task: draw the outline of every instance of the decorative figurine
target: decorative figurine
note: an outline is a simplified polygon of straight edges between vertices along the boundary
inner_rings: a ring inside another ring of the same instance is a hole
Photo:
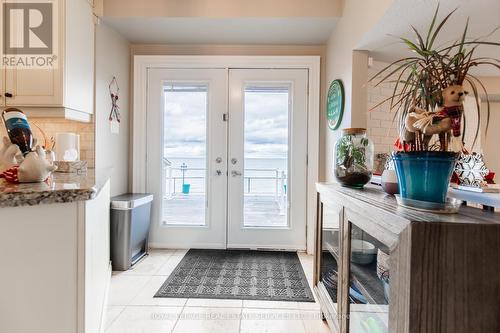
[[[439,108],[437,112],[431,112],[415,107],[412,108],[405,118],[403,136],[404,141],[409,142],[422,150],[427,150],[429,142],[433,135],[438,134],[441,151],[463,152],[463,143],[461,137],[461,120],[464,112],[463,103],[465,96],[467,93],[461,85],[450,85],[442,91],[442,95],[443,107]]]
[[[474,153],[470,154],[462,154],[459,158],[455,167],[455,172],[458,178],[459,184],[463,186],[477,187],[481,187],[486,185],[486,176],[491,173],[486,166],[484,162],[482,154]]]
[[[6,170],[18,164],[17,163],[16,156],[21,155],[21,151],[17,145],[11,143],[8,137],[3,137],[3,145],[0,151],[0,175]]]
[[[36,151],[30,152],[23,158],[21,157],[21,153],[18,146],[11,143],[7,137],[4,137],[3,142],[3,146],[0,150],[0,178],[4,178],[7,182],[14,183],[23,183],[44,182],[57,167],[50,162],[46,157],[45,151],[40,146],[36,146]],[[16,156],[20,157],[21,161],[19,164],[17,161]]]

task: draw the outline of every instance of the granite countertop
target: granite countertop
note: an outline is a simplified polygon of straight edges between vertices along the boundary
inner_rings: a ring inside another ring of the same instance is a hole
[[[66,173],[61,173],[55,172],[44,182],[36,183],[11,184],[0,178],[0,207],[32,206],[42,204],[63,203],[89,200],[94,198],[99,192],[109,178],[110,174],[109,170],[101,170],[89,169],[86,174]]]

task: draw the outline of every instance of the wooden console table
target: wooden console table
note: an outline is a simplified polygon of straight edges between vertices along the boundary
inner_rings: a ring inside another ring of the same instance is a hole
[[[317,183],[318,205],[314,278],[315,291],[321,304],[321,310],[333,332],[393,332],[398,333],[411,332],[500,333],[500,214],[463,206],[458,214],[436,214],[416,211],[398,206],[394,197],[386,194],[378,186],[368,185],[362,190],[348,188],[335,184]],[[359,252],[351,254],[351,244],[373,252],[360,256]],[[377,261],[381,261],[388,254],[388,266],[381,265],[377,275]],[[383,267],[389,267],[385,273]]]

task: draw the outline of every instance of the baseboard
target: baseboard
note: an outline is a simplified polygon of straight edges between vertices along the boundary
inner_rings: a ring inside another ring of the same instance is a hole
[[[304,247],[291,246],[275,245],[257,246],[254,244],[239,244],[233,243],[235,244],[228,244],[227,248],[240,249],[254,249],[273,250],[277,250],[298,251],[302,252],[306,250],[306,248]]]
[[[188,249],[192,248],[199,249],[224,249],[228,248],[239,249],[254,249],[277,250],[282,250],[293,251],[306,252],[306,247],[288,246],[278,245],[256,246],[253,244],[228,244],[227,247],[217,243],[199,243],[194,245],[181,243],[175,244],[169,243],[153,242],[149,242],[149,249]]]
[[[194,245],[190,244],[179,243],[175,244],[170,243],[154,242],[150,242],[149,244],[149,248],[152,249],[188,249],[192,248],[211,249],[225,249],[225,246],[222,245],[217,243],[199,243]]]

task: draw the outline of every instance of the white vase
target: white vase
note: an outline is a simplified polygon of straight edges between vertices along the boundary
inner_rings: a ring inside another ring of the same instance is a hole
[[[383,190],[387,193],[392,195],[395,194],[399,193],[398,182],[397,175],[395,170],[391,170],[387,169],[382,173],[381,179],[381,183]]]

